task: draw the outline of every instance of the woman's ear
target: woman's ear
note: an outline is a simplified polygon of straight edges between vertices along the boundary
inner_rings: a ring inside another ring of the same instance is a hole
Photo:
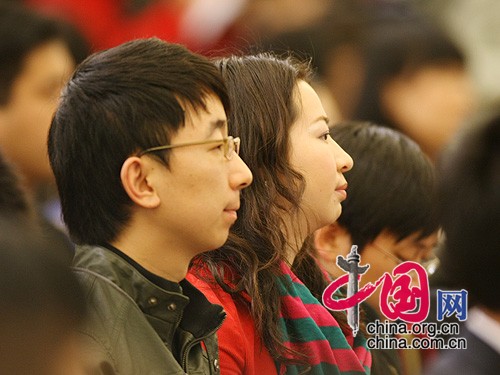
[[[150,174],[152,170],[149,161],[135,156],[133,156],[126,159],[122,166],[120,176],[122,184],[126,192],[132,201],[143,208],[157,208],[160,204],[160,199],[155,188],[150,182]]]

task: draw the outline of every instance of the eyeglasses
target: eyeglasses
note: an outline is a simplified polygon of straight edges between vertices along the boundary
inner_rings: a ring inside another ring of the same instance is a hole
[[[439,257],[432,255],[432,256],[424,260],[418,262],[427,272],[429,276],[435,273],[440,263]],[[382,253],[387,256],[393,260],[398,264],[405,262],[410,260],[408,259],[404,259],[380,247],[374,243],[370,244],[378,251]]]
[[[231,136],[229,136],[220,140],[211,140],[192,142],[181,143],[172,145],[159,146],[146,149],[142,151],[138,154],[139,157],[149,153],[175,148],[182,147],[215,143],[223,144],[224,148],[224,155],[226,159],[231,160],[234,154],[239,154],[240,146],[240,138],[238,137],[235,138]]]

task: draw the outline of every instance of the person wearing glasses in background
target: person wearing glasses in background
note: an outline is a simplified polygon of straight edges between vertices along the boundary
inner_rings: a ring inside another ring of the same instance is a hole
[[[361,122],[346,122],[330,128],[332,135],[342,147],[352,156],[355,165],[353,169],[345,174],[348,182],[349,195],[342,205],[343,211],[336,223],[324,227],[315,232],[314,237],[317,258],[323,268],[334,278],[342,276],[346,273],[336,265],[337,255],[347,256],[352,245],[357,245],[361,260],[360,265],[370,264],[369,268],[360,280],[360,288],[369,282],[374,283],[386,272],[390,273],[399,264],[405,261],[415,261],[432,273],[438,263],[433,251],[438,239],[438,223],[435,212],[436,201],[435,194],[435,173],[433,165],[417,144],[400,132],[373,124]],[[400,360],[397,352],[393,350],[372,350],[373,357],[372,374],[413,374],[416,366],[410,359]],[[379,301],[381,286],[362,305],[365,314],[365,323],[378,319],[385,320],[381,314]]]
[[[252,173],[238,155],[239,139],[228,136],[226,111],[229,107],[226,89],[218,71],[212,63],[179,45],[171,44],[153,38],[133,41],[93,55],[78,67],[64,90],[49,132],[49,157],[60,195],[64,219],[72,238],[77,244],[73,267],[86,292],[90,320],[81,331],[87,350],[85,372],[95,374],[219,374],[218,346],[215,333],[224,321],[225,314],[220,306],[211,304],[200,292],[184,279],[192,258],[199,253],[217,248],[225,243],[231,226],[235,222],[240,204],[240,191],[252,182]]]

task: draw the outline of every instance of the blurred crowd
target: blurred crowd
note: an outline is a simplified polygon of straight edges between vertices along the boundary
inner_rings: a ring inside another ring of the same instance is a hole
[[[396,262],[411,260],[419,263],[434,260],[430,289],[471,287],[472,306],[486,307],[497,320],[500,311],[482,296],[480,284],[455,275],[482,271],[473,261],[470,270],[458,267],[472,257],[490,257],[498,275],[498,254],[480,254],[492,244],[486,242],[462,255],[460,243],[475,237],[461,241],[457,216],[468,216],[475,221],[474,213],[457,211],[452,215],[438,214],[451,209],[464,195],[442,205],[436,185],[462,184],[458,177],[479,179],[497,213],[474,229],[482,233],[495,232],[490,241],[499,240],[498,199],[500,167],[499,156],[500,143],[490,145],[476,133],[497,122],[489,137],[497,143],[500,107],[500,38],[499,33],[500,5],[490,0],[412,0],[9,0],[0,1],[0,257],[1,292],[0,315],[0,374],[78,374],[69,368],[78,360],[78,349],[71,331],[82,323],[86,314],[81,290],[68,267],[75,249],[62,220],[58,194],[47,154],[47,137],[60,92],[76,67],[92,53],[108,49],[134,39],[154,37],[183,46],[208,58],[269,52],[310,62],[313,72],[311,84],[324,106],[333,137],[354,160],[354,170],[345,174],[354,195],[344,202],[344,212],[336,224],[319,229],[313,239],[318,261],[331,278],[339,275],[334,263],[338,255],[347,256],[352,244],[359,244],[362,261],[373,265],[363,282],[375,281]],[[371,373],[417,375],[431,368],[441,353],[428,351],[404,351],[377,353],[383,366]],[[379,316],[377,294],[365,303],[368,315]],[[446,228],[457,250],[458,260],[450,260],[453,247],[445,244]],[[452,160],[477,169],[469,175],[450,164]],[[12,371],[25,357],[34,357],[22,370]],[[491,278],[490,291],[495,295],[499,277]],[[471,153],[470,160],[462,160],[457,150]],[[387,250],[393,255],[377,265]],[[481,191],[468,190],[473,201]],[[454,193],[443,188],[446,197]]]

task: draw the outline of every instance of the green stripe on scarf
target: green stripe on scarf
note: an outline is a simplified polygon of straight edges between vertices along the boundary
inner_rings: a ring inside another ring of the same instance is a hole
[[[311,293],[307,287],[297,278],[286,264],[282,263],[281,268],[284,275],[277,282],[281,297],[281,305],[282,317],[279,322],[284,341],[289,348],[308,354],[308,359],[311,366],[307,374],[324,375],[351,375],[370,374],[371,356],[366,345],[366,339],[360,334],[353,340],[352,335],[348,340],[331,314]],[[303,373],[308,367],[296,365],[283,365],[277,364],[278,374],[293,375]],[[349,345],[349,340],[353,342],[353,346]]]

